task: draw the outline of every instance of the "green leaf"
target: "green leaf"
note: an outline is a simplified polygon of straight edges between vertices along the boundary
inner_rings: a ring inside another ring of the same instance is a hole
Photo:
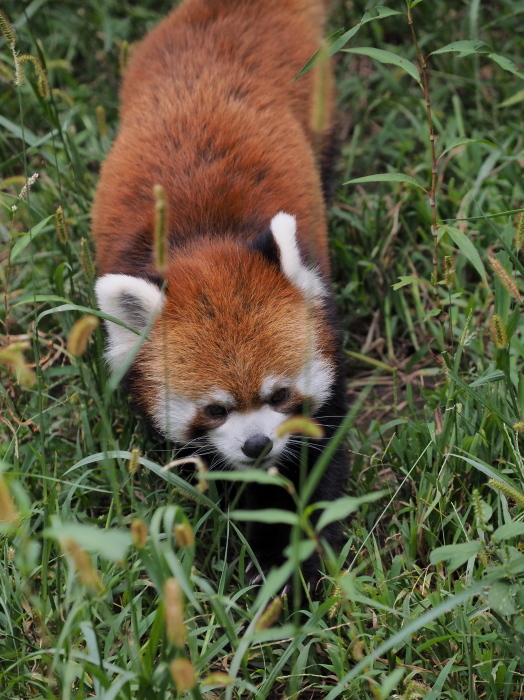
[[[512,522],[501,526],[494,531],[492,537],[495,542],[499,542],[505,540],[524,535],[524,522]]]
[[[435,308],[431,310],[424,316],[423,320],[424,322],[430,319],[439,316],[441,313],[441,309]]]
[[[283,477],[277,474],[273,475],[265,471],[254,469],[247,469],[240,471],[211,471],[196,475],[200,478],[207,481],[224,481],[269,484],[284,487],[288,486],[290,482]]]
[[[54,308],[43,311],[37,318],[36,322],[37,326],[41,319],[48,315],[56,313],[61,313],[69,311],[77,311],[90,314],[119,325],[135,334],[138,336],[142,335],[139,331],[129,326],[120,320],[101,312],[97,309],[82,306],[70,303],[66,303]]]
[[[520,102],[524,101],[524,89],[518,91],[513,95],[498,105],[496,105],[497,109],[512,106]]]
[[[343,497],[330,502],[323,502],[316,505],[320,506],[325,508],[321,515],[316,526],[316,532],[320,531],[329,524],[335,521],[343,520],[351,514],[360,508],[363,504],[375,501],[388,493],[385,490],[368,494],[359,498],[351,497]]]
[[[439,161],[443,155],[452,150],[460,146],[465,145],[472,143],[483,143],[495,147],[497,146],[491,141],[484,139],[479,139],[460,137],[458,137],[451,140],[446,147],[439,156]]]
[[[52,526],[44,531],[44,536],[57,540],[66,538],[75,541],[81,549],[98,554],[104,558],[114,562],[124,561],[127,550],[132,542],[131,532],[127,531],[114,529],[102,529],[95,526],[69,522],[62,522],[55,516],[52,520]]]
[[[470,239],[459,229],[452,226],[447,225],[438,227],[437,232],[439,240],[447,232],[462,253],[471,263],[475,268],[485,283],[487,284],[487,278],[485,269],[479,254]]]
[[[424,695],[424,700],[438,700],[442,697],[441,694],[446,680],[452,670],[453,665],[458,654],[456,654],[452,657],[451,657],[439,674],[436,682],[429,694]]]
[[[407,623],[397,632],[376,647],[345,674],[339,680],[336,686],[330,690],[324,700],[334,700],[342,696],[350,681],[361,673],[364,669],[368,669],[375,660],[383,656],[392,649],[399,648],[403,641],[410,638],[420,630],[428,626],[431,622],[447,612],[457,607],[481,591],[485,584],[481,583],[476,585],[446,599],[435,607],[431,608]]]
[[[462,40],[460,41],[452,42],[430,53],[429,55],[434,55],[455,52],[459,54],[459,57],[463,57],[476,54],[485,55],[491,54],[492,50],[486,43],[478,40]]]
[[[484,55],[492,60],[496,63],[504,70],[524,79],[524,73],[518,69],[516,65],[509,59],[496,53],[484,42],[476,40],[463,40],[448,44],[428,55],[433,55],[454,52],[458,53],[460,58],[471,55]]]
[[[497,612],[502,615],[507,616],[512,615],[517,613],[517,608],[511,592],[511,588],[510,584],[504,581],[497,581],[492,584],[487,595],[487,599],[490,606]]]
[[[13,246],[10,257],[11,262],[14,262],[17,257],[38,234],[42,233],[45,226],[53,216],[51,215],[46,218],[34,226],[31,230],[20,237],[18,239]]]
[[[219,512],[221,512],[219,507],[205,495],[201,493],[192,485],[173,472],[144,457],[138,456],[138,462],[159,477],[184,493],[188,494],[191,499]],[[112,459],[119,459],[129,461],[133,456],[130,451],[120,450],[113,450],[88,456],[77,462],[65,472],[64,477],[73,471],[93,463],[103,463],[107,460]]]
[[[441,561],[447,562],[447,569],[452,572],[481,551],[482,545],[479,541],[473,540],[468,542],[458,544],[439,547],[432,551],[430,555],[430,563],[434,565]]]
[[[18,138],[24,142],[29,146],[36,146],[39,142],[39,138],[25,126],[23,130],[19,125],[12,122],[0,114],[0,126],[2,126],[15,137]]]
[[[469,386],[474,387],[480,386],[487,383],[492,383],[497,382],[503,380],[505,376],[504,372],[497,370],[479,378],[472,382]]]
[[[344,52],[349,53],[364,55],[376,60],[384,64],[394,65],[400,68],[406,72],[420,84],[421,84],[421,79],[417,68],[413,63],[402,57],[389,51],[372,47],[360,47],[352,49],[344,49]]]
[[[229,517],[236,520],[241,520],[246,522],[283,523],[291,525],[299,524],[299,517],[297,513],[282,509],[269,508],[265,509],[252,511],[244,510],[237,510],[229,512]]]
[[[375,182],[388,182],[407,183],[415,186],[425,191],[426,191],[423,185],[419,183],[416,179],[408,175],[401,173],[385,173],[381,174],[371,175],[353,179],[344,183],[344,185],[364,183]]]
[[[466,456],[453,453],[448,453],[450,457],[455,457],[464,460],[479,471],[487,475],[491,479],[505,483],[513,489],[524,496],[524,492],[519,488],[518,484],[505,474],[477,458],[476,460]],[[477,394],[477,400],[480,401],[480,396]]]
[[[391,697],[393,692],[396,688],[402,679],[406,670],[402,668],[396,668],[384,679],[380,687],[379,692],[379,697],[383,700],[385,700]]]
[[[414,276],[400,276],[399,279],[400,281],[391,286],[393,290],[397,290],[412,283],[417,283],[415,284],[424,283],[428,284],[426,281]]]
[[[365,12],[359,23],[354,27],[345,32],[338,30],[328,37],[324,43],[316,53],[310,58],[302,69],[293,80],[296,80],[321,61],[326,59],[332,56],[344,47],[359,30],[365,24],[376,19],[382,19],[390,16],[404,14],[396,10],[393,10],[384,6],[378,6]]]
[[[517,66],[509,59],[504,56],[495,53],[491,53],[490,58],[494,61],[504,70],[524,80],[524,73],[518,70]]]

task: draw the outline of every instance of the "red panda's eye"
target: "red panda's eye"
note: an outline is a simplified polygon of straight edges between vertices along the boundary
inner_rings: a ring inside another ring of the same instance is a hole
[[[274,392],[270,398],[269,403],[273,405],[277,405],[286,401],[289,397],[289,390],[286,388],[280,388]]]
[[[228,412],[226,407],[222,405],[218,404],[212,404],[205,407],[205,412],[209,417],[216,418],[222,418],[226,417]]]

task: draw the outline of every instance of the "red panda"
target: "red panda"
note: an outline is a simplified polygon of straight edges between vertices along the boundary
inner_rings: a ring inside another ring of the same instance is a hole
[[[160,434],[208,458],[211,466],[242,469],[275,466],[298,486],[303,442],[296,437],[278,437],[276,430],[288,417],[307,411],[325,428],[326,439],[333,435],[345,412],[345,394],[338,335],[330,289],[325,206],[311,120],[314,98],[314,71],[291,82],[321,43],[325,17],[325,0],[184,0],[135,48],[126,71],[121,91],[120,130],[101,172],[92,213],[99,273],[95,291],[101,311],[140,331],[153,321],[147,338],[130,367],[129,378],[134,399]],[[286,526],[258,525],[248,536],[260,569],[250,566],[250,581],[255,582],[282,558],[290,535]],[[168,253],[165,273],[156,270],[153,251],[154,207],[153,187],[161,184],[166,196]],[[344,488],[346,465],[340,449],[333,457],[313,496],[314,501],[334,500]],[[111,370],[119,370],[136,343],[136,334],[109,321],[107,357]],[[248,506],[293,508],[291,497],[281,489],[257,486],[248,491]],[[317,581],[319,561],[315,555],[302,567],[309,583]],[[324,442],[308,440],[307,463],[311,469]],[[337,536],[334,525],[322,534],[332,543]]]

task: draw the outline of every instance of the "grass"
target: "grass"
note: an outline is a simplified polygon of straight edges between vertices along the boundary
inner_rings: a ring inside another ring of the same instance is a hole
[[[227,510],[214,476],[203,490],[191,470],[163,469],[172,457],[148,439],[119,388],[112,389],[104,367],[101,328],[93,330],[85,352],[75,357],[67,343],[75,323],[94,307],[89,212],[97,171],[117,130],[117,76],[127,48],[170,8],[170,2],[6,2],[3,7],[16,32],[16,51],[37,57],[46,68],[50,93],[41,97],[33,64],[24,63],[25,84],[13,85],[14,57],[6,41],[0,43],[2,106],[0,117],[0,269],[4,291],[1,361],[0,496],[0,698],[126,699],[135,698],[355,698],[451,699],[524,697],[524,463],[520,422],[524,419],[524,345],[520,295],[523,289],[522,228],[517,222],[523,202],[523,79],[480,45],[468,44],[472,54],[440,53],[428,56],[426,92],[399,64],[378,62],[372,52],[336,54],[342,152],[336,166],[337,191],[329,214],[335,289],[343,323],[351,404],[346,441],[351,456],[350,499],[340,500],[336,514],[346,517],[343,552],[325,552],[326,580],[322,601],[303,601],[301,612],[273,597],[310,545],[307,508],[302,510],[290,561],[259,588],[247,587],[242,573],[247,552],[240,519]],[[506,0],[495,5],[422,0],[411,9],[420,58],[457,41],[481,41],[523,70],[522,3]],[[365,23],[345,47],[383,49],[420,67],[404,4],[397,0],[390,7],[400,13]],[[368,7],[362,2],[334,4],[332,28],[354,28]],[[429,95],[437,154],[432,156],[426,103]],[[354,178],[398,172],[386,181],[346,183]],[[18,197],[29,175],[40,175],[23,201]],[[436,213],[430,205],[432,167],[441,153],[434,182]],[[61,205],[68,230],[55,226],[53,215]],[[434,243],[437,236],[437,279],[435,283]],[[188,631],[182,641],[181,613]]]

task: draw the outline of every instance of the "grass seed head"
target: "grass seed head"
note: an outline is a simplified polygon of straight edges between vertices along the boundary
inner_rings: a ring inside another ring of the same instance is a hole
[[[281,598],[277,596],[266,608],[258,620],[255,626],[256,631],[258,631],[270,628],[277,620],[280,615],[282,608],[282,602]]]
[[[522,299],[518,286],[516,282],[507,271],[500,261],[497,258],[490,256],[489,259],[490,264],[495,274],[501,283],[515,300],[521,303]]]
[[[482,500],[480,495],[480,491],[475,488],[472,493],[473,501],[473,510],[474,512],[475,524],[477,531],[482,531],[486,530],[487,523],[485,505]]]
[[[169,639],[176,647],[181,648],[184,646],[186,631],[184,619],[183,594],[179,585],[175,578],[172,577],[167,579],[164,585],[164,614],[166,626],[166,632]]]
[[[97,317],[90,315],[86,315],[77,321],[74,325],[69,336],[68,343],[68,352],[74,357],[80,357],[85,351],[92,331],[99,325],[99,321]]]
[[[518,253],[524,248],[524,212],[522,212],[519,217],[518,220],[515,235],[515,246]]]
[[[11,524],[14,524],[18,519],[19,515],[5,480],[0,475],[0,522]]]
[[[141,549],[145,546],[147,539],[148,533],[148,529],[146,524],[143,520],[136,518],[138,519],[133,519],[130,526],[133,543],[135,547]]]
[[[402,700],[420,700],[426,696],[429,690],[429,688],[423,684],[416,681],[410,681],[406,687],[405,693],[401,696]]]
[[[179,691],[188,691],[194,688],[196,684],[196,678],[193,666],[190,660],[186,658],[177,658],[172,661],[170,665],[170,671],[173,679]]]
[[[35,384],[37,380],[36,376],[32,369],[27,365],[22,351],[30,347],[29,342],[18,342],[0,349],[0,365],[6,366],[15,373],[16,379],[22,388],[29,388]]]
[[[324,432],[321,426],[313,420],[309,418],[300,416],[290,418],[285,421],[277,428],[276,433],[277,437],[281,437],[290,434],[297,434],[318,439],[324,437]]]
[[[32,186],[39,177],[39,173],[35,173],[28,178],[21,190],[18,197],[22,201],[27,198],[27,194],[30,190]],[[16,211],[18,206],[14,205],[11,207],[12,211]]]
[[[82,238],[80,242],[80,261],[82,269],[85,275],[89,282],[93,280],[95,276],[95,270],[92,257],[90,252],[89,245],[85,238]]]
[[[134,474],[138,471],[140,464],[139,460],[140,454],[140,450],[137,448],[133,448],[131,451],[131,457],[128,463],[128,469],[129,473]]]
[[[37,85],[38,91],[41,97],[47,97],[50,91],[47,74],[38,58],[30,54],[24,54],[17,57],[18,69],[17,79],[22,81],[16,84],[22,84],[25,80],[25,76],[23,67],[26,63],[30,63],[33,67],[37,75]]]
[[[15,31],[11,25],[8,19],[6,14],[0,10],[0,33],[4,38],[6,43],[13,52],[15,48],[16,38]]]
[[[508,343],[508,338],[506,328],[501,316],[497,314],[493,314],[490,320],[490,334],[493,342],[497,349],[503,349],[507,347]]]
[[[166,250],[167,214],[165,194],[164,188],[160,184],[156,184],[153,189],[155,200],[155,225],[154,236],[155,266],[158,272],[164,273],[166,265]]]
[[[101,105],[96,106],[96,114],[97,124],[98,130],[100,137],[106,137],[108,132],[107,131],[107,122],[105,108]]]
[[[69,238],[68,228],[66,223],[63,209],[61,205],[59,205],[56,210],[54,215],[55,225],[57,236],[59,240],[62,244],[65,244]]]
[[[9,48],[13,51],[15,46],[16,40],[16,36],[13,28],[4,12],[0,9],[0,33],[4,38]]]
[[[123,75],[125,71],[127,63],[128,58],[128,54],[129,44],[127,40],[123,40],[120,48],[119,61],[120,74]]]
[[[447,254],[444,258],[444,266],[443,277],[445,285],[449,289],[453,286],[455,274],[455,269],[453,257]]]
[[[191,527],[188,523],[180,523],[174,525],[174,535],[176,540],[179,547],[191,547],[194,543],[194,535],[193,531]]]
[[[518,491],[509,485],[504,482],[493,479],[489,479],[488,484],[493,488],[504,494],[508,498],[514,501],[520,508],[524,508],[524,496]]]
[[[226,687],[232,684],[234,680],[229,674],[220,672],[212,673],[202,679],[202,684],[212,686]]]
[[[61,538],[60,543],[62,549],[65,553],[73,562],[78,579],[81,583],[99,593],[104,588],[98,572],[93,565],[90,557],[74,540],[67,538]]]
[[[514,423],[512,427],[516,432],[520,432],[524,433],[524,421],[517,421],[519,422]]]

